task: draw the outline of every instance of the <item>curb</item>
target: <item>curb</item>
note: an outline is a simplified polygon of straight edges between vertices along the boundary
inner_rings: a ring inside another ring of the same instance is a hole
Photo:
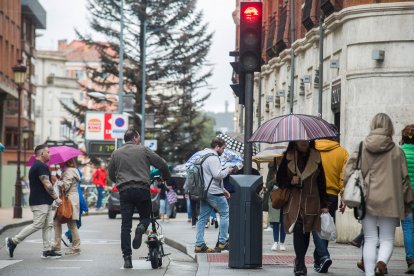
[[[10,229],[16,228],[28,225],[32,223],[33,221],[32,219],[28,219],[28,220],[8,224],[1,228],[0,229],[0,235],[6,231]],[[105,212],[100,212],[98,213],[96,212],[92,213],[89,213],[88,216],[101,215],[106,215],[109,213]]]

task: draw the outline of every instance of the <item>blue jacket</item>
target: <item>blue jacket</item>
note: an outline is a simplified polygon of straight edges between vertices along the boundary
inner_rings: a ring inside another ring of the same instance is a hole
[[[78,170],[80,177],[78,184],[78,190],[80,206],[80,214],[82,214],[84,212],[88,212],[88,207],[82,193],[81,186],[82,174],[80,170],[78,168]]]

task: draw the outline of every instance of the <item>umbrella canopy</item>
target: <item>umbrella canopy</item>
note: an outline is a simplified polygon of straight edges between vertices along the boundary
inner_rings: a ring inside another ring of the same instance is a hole
[[[51,147],[49,148],[50,154],[50,161],[46,164],[50,166],[50,165],[63,163],[73,158],[84,154],[83,152],[75,148],[66,146],[57,146],[55,147]],[[36,158],[35,155],[32,155],[26,165],[31,166],[34,162]]]
[[[0,152],[3,152],[5,148],[5,147],[1,142],[0,144]]]
[[[269,147],[260,152],[256,155],[252,157],[252,161],[253,161],[258,164],[263,163],[268,163],[273,162],[275,158],[279,158],[283,156],[283,152],[287,149],[286,148],[285,146],[276,146],[272,147]]]
[[[226,143],[226,148],[242,154],[244,153],[244,139],[243,134],[238,133],[234,132],[228,132],[225,134],[221,134],[217,135],[217,137],[222,138]],[[259,152],[258,148],[254,143],[253,145],[253,155],[257,154]]]
[[[319,117],[315,116],[300,114],[290,114],[277,117],[267,121],[257,129],[249,140],[249,142],[258,142],[275,143],[291,141],[301,141],[337,137],[339,134],[328,122]]]

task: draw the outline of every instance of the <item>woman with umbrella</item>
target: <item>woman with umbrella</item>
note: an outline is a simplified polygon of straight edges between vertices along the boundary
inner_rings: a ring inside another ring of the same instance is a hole
[[[315,231],[321,232],[321,222],[320,217],[321,213],[328,213],[325,177],[319,152],[314,149],[314,141],[298,141],[296,142],[290,142],[281,162],[276,178],[279,188],[287,188],[291,190],[289,201],[283,208],[283,214],[285,229],[287,233],[293,233],[293,240],[295,253],[296,257],[294,271],[295,275],[307,275],[307,270],[305,264],[305,256],[309,245],[310,237],[310,232]]]

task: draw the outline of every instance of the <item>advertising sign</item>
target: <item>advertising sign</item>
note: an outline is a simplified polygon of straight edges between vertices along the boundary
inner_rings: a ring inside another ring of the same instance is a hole
[[[152,151],[156,151],[157,149],[157,140],[149,139],[148,141],[147,138],[144,142],[146,147],[150,148]]]
[[[118,138],[123,138],[125,132],[128,128],[128,117],[124,115],[120,114],[107,113],[99,112],[87,112],[85,119],[85,140],[100,140],[111,141]]]

